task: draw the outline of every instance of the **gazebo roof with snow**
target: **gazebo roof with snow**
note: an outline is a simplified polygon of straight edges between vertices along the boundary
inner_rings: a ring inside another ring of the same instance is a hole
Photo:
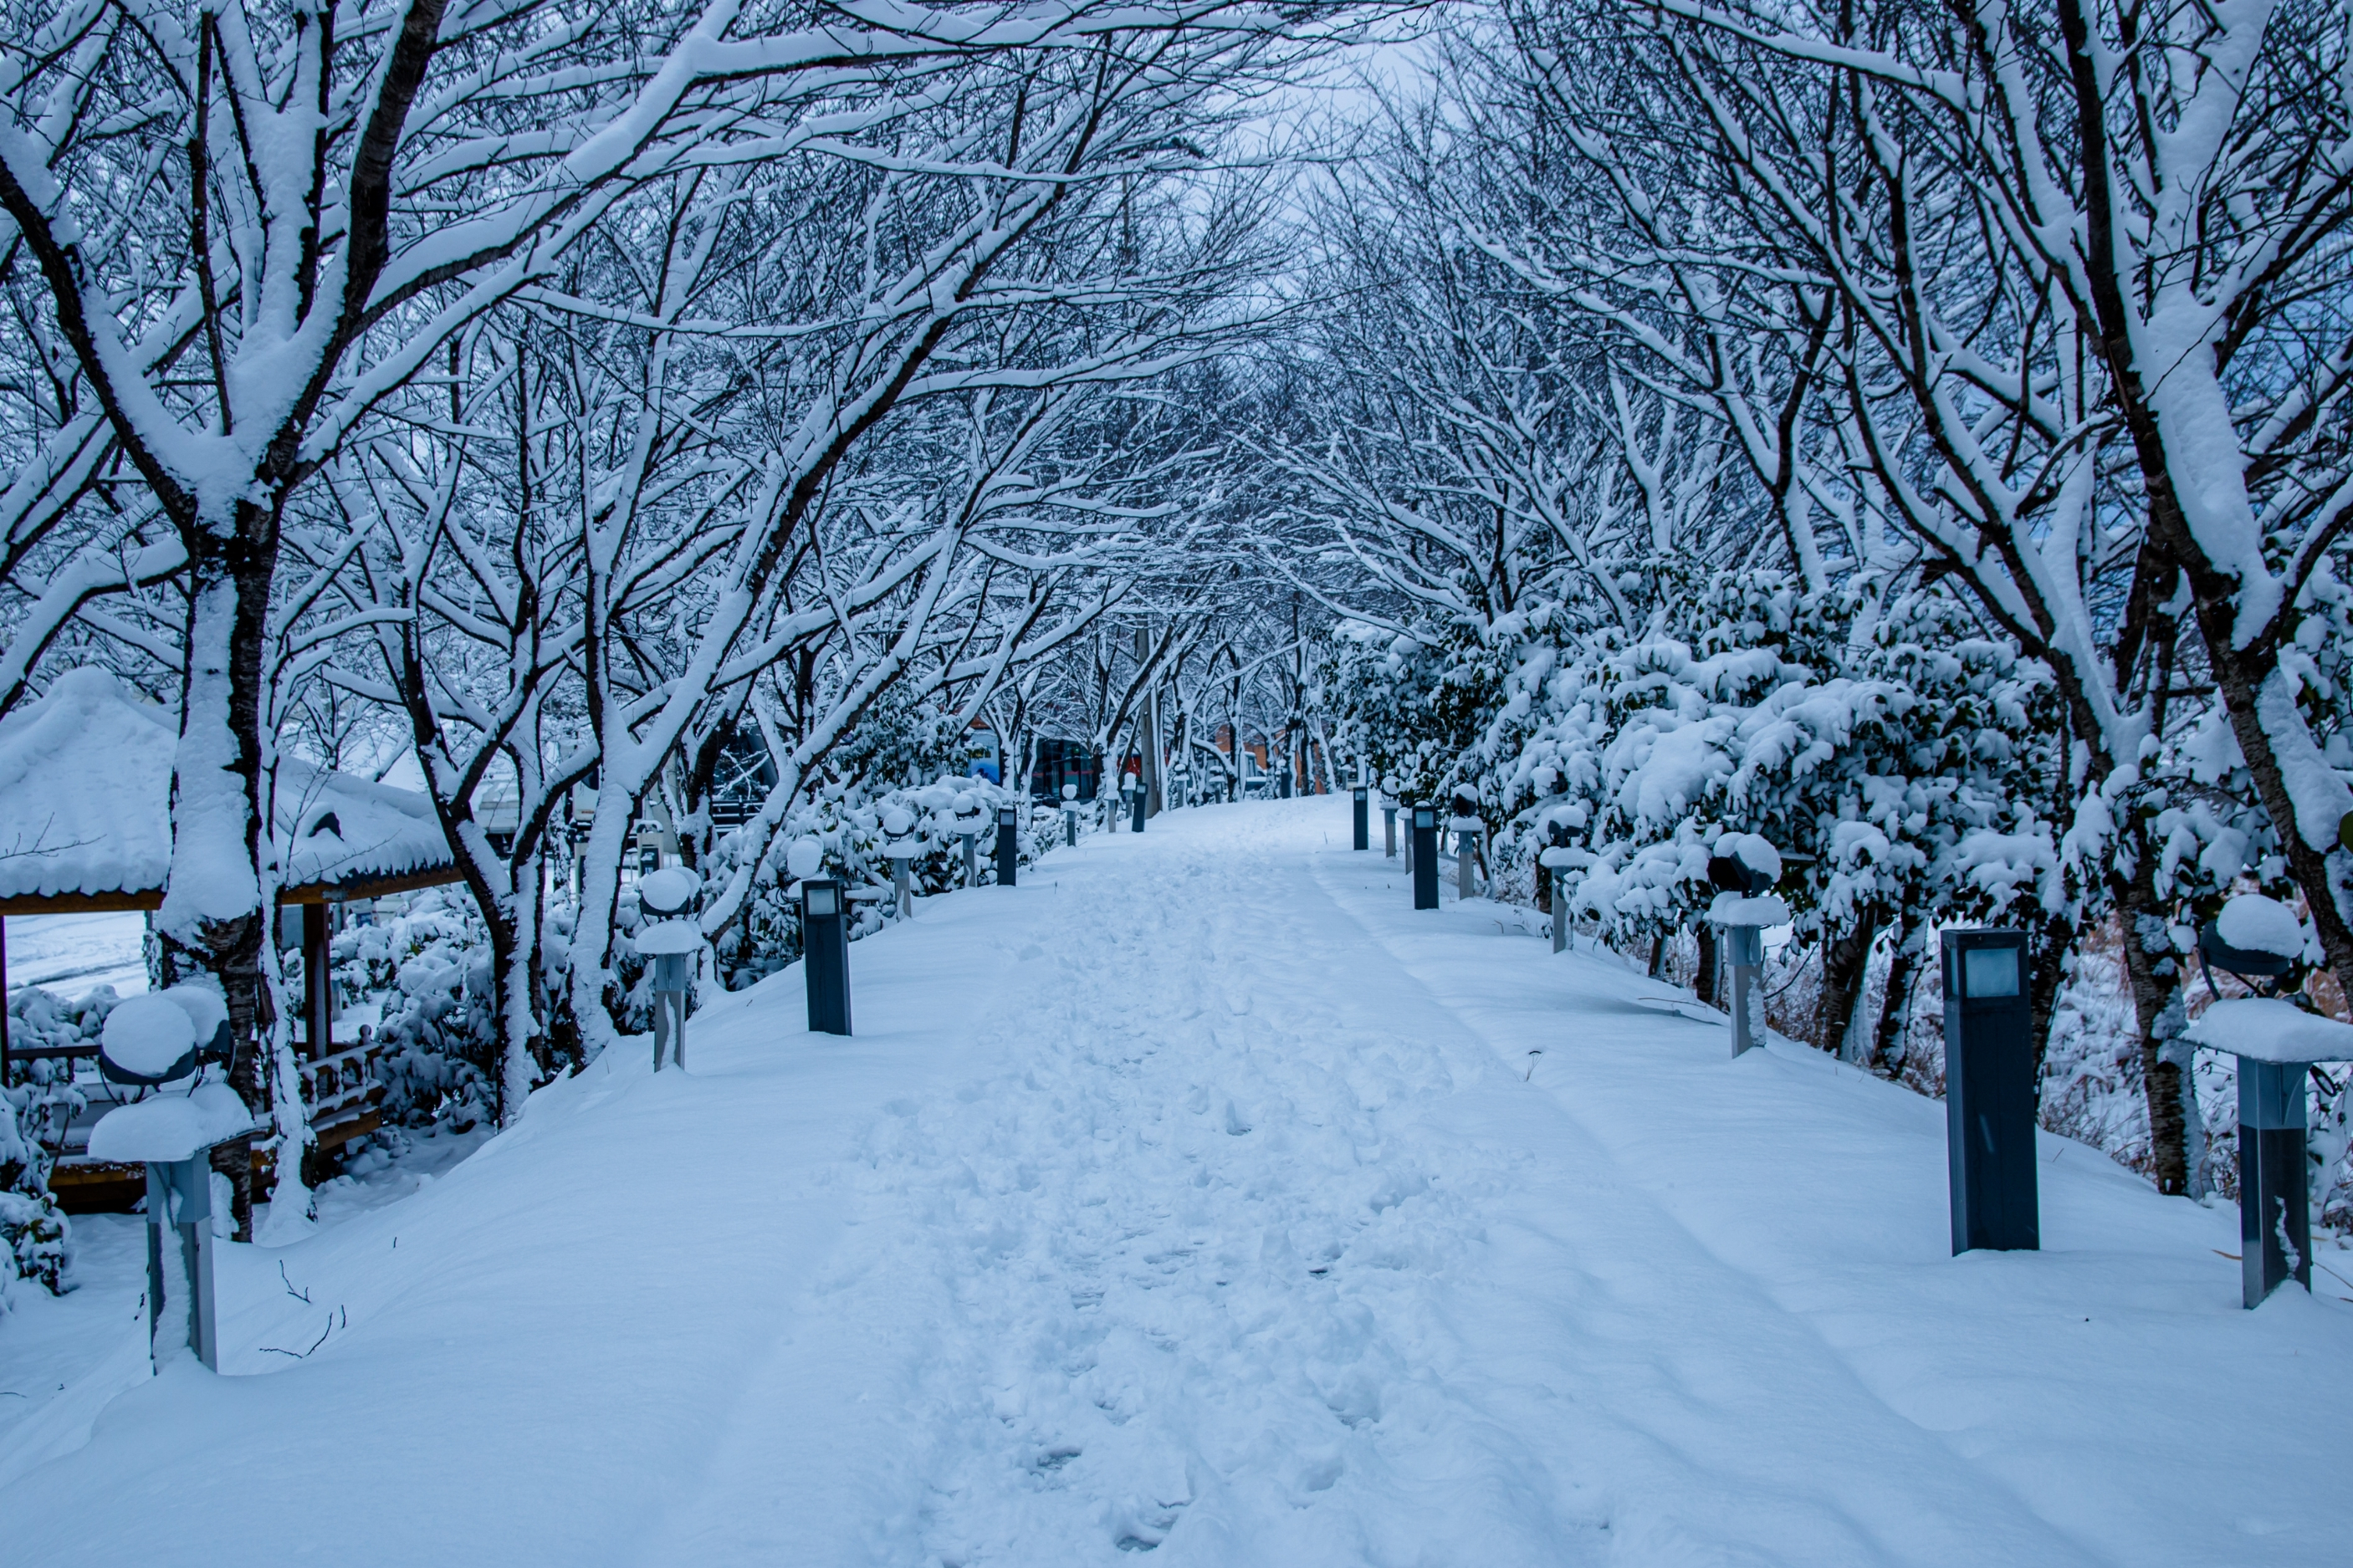
[[[105,670],[85,668],[60,675],[42,696],[0,720],[0,914],[153,909],[160,905],[170,862],[169,784],[177,731],[168,710],[139,700]],[[284,869],[281,904],[375,896],[457,879],[453,858],[431,804],[420,795],[281,758],[278,771],[271,824]]]

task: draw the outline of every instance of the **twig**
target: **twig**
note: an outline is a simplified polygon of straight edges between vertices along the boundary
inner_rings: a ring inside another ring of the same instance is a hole
[[[271,1346],[259,1347],[265,1352],[286,1355],[295,1359],[305,1359],[322,1346],[338,1325],[338,1315],[342,1317],[343,1326],[347,1327],[347,1309],[339,1308],[338,1314],[331,1314],[322,1333],[310,1348],[300,1352]]]
[[[281,1258],[280,1265],[281,1279],[288,1295],[311,1305],[311,1297],[306,1290],[297,1290],[291,1284],[286,1274],[285,1264]]]

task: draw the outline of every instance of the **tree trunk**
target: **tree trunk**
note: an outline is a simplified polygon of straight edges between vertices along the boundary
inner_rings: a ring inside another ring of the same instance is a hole
[[[1660,978],[1662,973],[1666,938],[1662,933],[1654,936],[1647,967],[1648,976],[1652,979]]]
[[[1893,942],[1885,994],[1873,1035],[1870,1057],[1872,1069],[1892,1079],[1900,1076],[1908,1052],[1907,1032],[1912,997],[1925,947],[1926,927],[1915,924],[1899,929]]]
[[[2179,1038],[2187,1024],[2182,1006],[2180,964],[2153,891],[2149,854],[2142,853],[2136,873],[2121,891],[2118,914],[2126,965],[2135,1009],[2146,1105],[2150,1129],[2152,1174],[2161,1194],[2195,1196],[2203,1184],[2189,1154],[2189,1097],[2195,1090],[2187,1068],[2189,1050]]]
[[[1696,930],[1698,951],[1697,971],[1694,981],[1694,989],[1700,1000],[1712,1005],[1715,1003],[1717,984],[1717,940],[1715,927],[1703,923]]]
[[[1864,988],[1872,946],[1880,925],[1875,916],[1866,916],[1824,944],[1822,990],[1817,1016],[1816,1045],[1823,1050],[1842,1054]]]

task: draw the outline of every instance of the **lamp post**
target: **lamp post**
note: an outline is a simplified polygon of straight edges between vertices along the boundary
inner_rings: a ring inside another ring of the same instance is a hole
[[[1368,822],[1369,791],[1366,784],[1358,784],[1353,787],[1353,850],[1362,852],[1369,849]]]
[[[835,879],[808,879],[800,883],[802,903],[803,962],[809,1030],[847,1037],[851,1034],[844,883]]]
[[[2185,1033],[2190,1044],[2232,1052],[2237,1058],[2238,1116],[2237,1155],[2241,1217],[2242,1305],[2252,1310],[2289,1279],[2312,1289],[2306,1085],[2315,1064],[2353,1060],[2353,1026],[2305,1010],[2283,996],[2233,998],[2213,1003]],[[2244,974],[2284,975],[2296,961],[2290,954],[2265,952],[2251,943],[2267,934],[2260,927],[2232,931],[2247,947],[2226,942],[2211,924],[2200,937],[2200,957]],[[2302,946],[2300,924],[2291,911],[2278,909],[2287,945]],[[2226,905],[2221,924],[2232,924],[2234,905],[2269,903],[2258,895],[2241,895]],[[2263,961],[2281,960],[2275,971]]]
[[[1075,847],[1079,837],[1077,802],[1078,788],[1075,784],[1065,784],[1061,788],[1062,809],[1066,826],[1066,843],[1068,847]]]
[[[1568,873],[1585,863],[1580,851],[1567,846],[1553,846],[1543,850],[1537,858],[1549,880],[1552,949],[1556,953],[1567,951],[1571,947],[1567,892]]]
[[[1435,910],[1440,907],[1436,840],[1438,822],[1435,806],[1419,803],[1411,807],[1410,868],[1415,909]]]
[[[2035,1066],[2032,1048],[2027,933],[2018,930],[1947,931],[1942,934],[1948,1162],[1953,1253],[1975,1249],[2039,1250],[2039,1195],[2035,1156]]]
[[[1731,978],[1731,1055],[1736,1058],[1764,1044],[1767,1034],[1763,1013],[1763,930],[1789,921],[1787,906],[1767,892],[1779,875],[1779,858],[1769,844],[1753,835],[1724,834],[1706,868],[1711,882],[1719,889],[1706,918],[1723,932],[1723,955]]]
[[[1458,879],[1458,900],[1467,900],[1476,895],[1476,844],[1483,831],[1483,823],[1474,816],[1456,815],[1447,825],[1455,836]]]
[[[691,954],[702,946],[702,935],[692,921],[683,918],[700,889],[699,879],[685,868],[673,867],[650,872],[638,882],[638,904],[653,923],[642,929],[633,942],[641,955],[651,959],[653,1011],[654,1071],[660,1071],[667,1047],[674,1064],[682,1070],[688,991],[691,984]]]
[[[1131,831],[1140,834],[1145,831],[1147,793],[1140,777],[1130,775],[1130,792],[1132,817]]]
[[[100,1042],[100,1077],[127,1086],[159,1087],[199,1077],[190,1092],[155,1095],[112,1109],[91,1129],[88,1147],[91,1159],[146,1166],[148,1306],[151,1359],[158,1368],[176,1355],[179,1335],[207,1369],[217,1371],[218,1342],[215,1286],[211,1155],[215,1148],[249,1137],[257,1128],[250,1113],[227,1084],[201,1081],[198,1042],[213,1013],[226,1013],[216,993],[185,995],[188,987],[127,998],[110,1014]]]
[[[997,882],[999,886],[1009,888],[1016,885],[1018,849],[1017,837],[1018,823],[1018,809],[1010,805],[1005,805],[998,809],[996,856]]]
[[[1385,858],[1397,858],[1398,851],[1398,843],[1397,828],[1397,804],[1385,796],[1381,808],[1384,821],[1385,841]]]

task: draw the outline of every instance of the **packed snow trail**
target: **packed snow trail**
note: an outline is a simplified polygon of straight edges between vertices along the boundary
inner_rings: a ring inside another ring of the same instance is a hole
[[[228,1247],[225,1378],[185,1367],[115,1399],[90,1436],[55,1428],[0,1448],[11,1563],[212,1563],[257,1553],[364,1563],[1082,1564],[1128,1560],[1217,1564],[2282,1563],[2333,1560],[2348,1539],[2340,1409],[2353,1386],[2353,1314],[2329,1298],[2237,1310],[2232,1215],[2166,1200],[2081,1145],[2045,1142],[2043,1255],[1945,1257],[1941,1108],[1791,1047],[1726,1062],[1721,1033],[1639,1005],[1662,988],[1604,959],[1551,956],[1520,913],[1482,900],[1415,915],[1395,861],[1346,853],[1345,801],[1188,811],[1050,857],[1016,889],[950,895],[852,952],[855,1039],[807,1037],[797,972],[698,1014],[686,1079],[618,1053],[534,1098],[523,1125],[415,1196],[277,1253]]]

